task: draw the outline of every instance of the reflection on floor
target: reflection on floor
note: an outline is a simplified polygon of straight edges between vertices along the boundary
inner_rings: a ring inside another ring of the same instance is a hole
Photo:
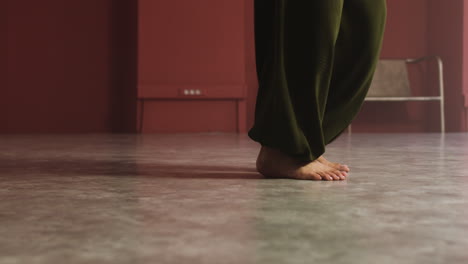
[[[0,135],[0,263],[68,263],[241,263],[468,263],[468,134],[345,134],[327,147],[326,158],[348,164],[352,171],[346,181],[306,181],[283,179],[263,179],[254,168],[259,145],[244,134],[204,133],[200,134],[146,135],[114,134],[48,135]]]

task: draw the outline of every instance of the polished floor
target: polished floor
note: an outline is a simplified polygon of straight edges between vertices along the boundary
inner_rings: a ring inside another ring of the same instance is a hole
[[[346,181],[307,181],[284,179],[264,179],[254,169],[258,146],[244,134],[202,133],[165,135],[161,134],[133,135],[128,134],[34,135],[0,135],[0,263],[54,264],[93,263],[211,263],[215,264],[284,263],[379,263],[468,263],[468,133],[431,134],[345,134],[327,147],[327,159],[348,164],[352,171]]]

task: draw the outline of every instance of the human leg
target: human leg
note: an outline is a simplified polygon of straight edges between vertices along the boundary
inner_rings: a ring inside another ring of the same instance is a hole
[[[348,126],[358,113],[361,108],[371,83],[379,57],[382,45],[384,32],[386,21],[386,0],[346,0],[344,3],[339,34],[335,47],[335,52],[332,77],[330,84],[323,122],[322,123],[325,145],[333,142]]]
[[[329,87],[333,69],[334,49],[341,23],[341,14],[343,6],[343,0],[296,1],[278,0],[255,0],[255,17],[256,26],[255,36],[257,57],[257,70],[259,84],[255,112],[255,123],[248,133],[249,137],[265,146],[278,149],[296,159],[305,162],[310,162],[315,160],[325,152],[326,137],[322,128]]]

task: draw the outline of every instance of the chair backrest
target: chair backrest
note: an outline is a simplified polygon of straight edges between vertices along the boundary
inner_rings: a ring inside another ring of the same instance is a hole
[[[408,74],[407,64],[405,60],[379,60],[374,74],[372,83],[367,95],[369,97],[404,97],[411,96]]]

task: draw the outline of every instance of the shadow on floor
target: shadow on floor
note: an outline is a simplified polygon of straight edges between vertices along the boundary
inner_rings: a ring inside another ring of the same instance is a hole
[[[237,166],[229,165],[204,165],[151,162],[140,163],[133,160],[98,160],[71,158],[61,158],[41,159],[19,158],[15,157],[14,159],[0,159],[0,176],[71,176],[94,176],[145,177],[168,178],[205,178],[228,179],[267,179],[257,172],[254,167]]]

